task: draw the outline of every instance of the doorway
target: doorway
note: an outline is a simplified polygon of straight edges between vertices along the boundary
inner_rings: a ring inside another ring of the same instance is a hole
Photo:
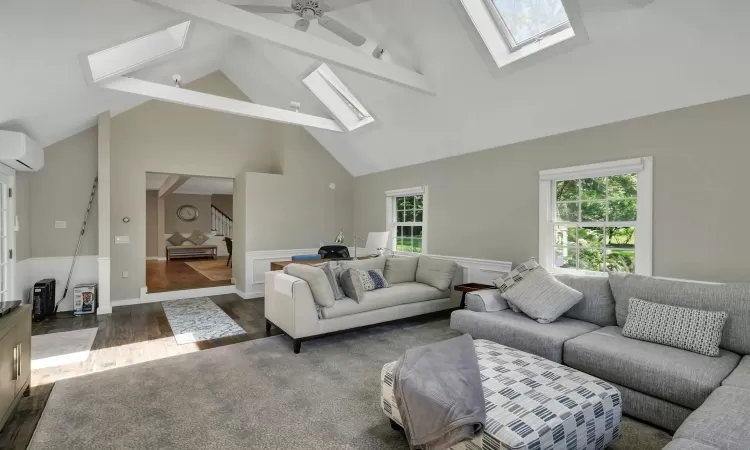
[[[146,173],[146,226],[147,230],[146,249],[146,281],[148,293],[157,293],[233,285],[231,254],[232,249],[234,180],[230,178],[207,177],[179,174],[150,173]]]

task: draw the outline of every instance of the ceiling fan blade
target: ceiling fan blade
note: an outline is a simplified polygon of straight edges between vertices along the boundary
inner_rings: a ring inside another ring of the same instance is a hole
[[[293,9],[289,7],[278,6],[268,5],[234,5],[235,7],[254,13],[266,13],[281,14],[285,14],[296,13]]]
[[[310,21],[306,19],[299,19],[295,24],[294,28],[301,31],[306,32],[308,29],[310,25]]]
[[[320,2],[320,8],[325,12],[327,12],[342,9],[372,0],[326,0]]]
[[[347,41],[353,45],[358,47],[362,45],[366,42],[366,38],[360,35],[341,23],[329,17],[323,16],[318,19],[318,23],[323,27]]]

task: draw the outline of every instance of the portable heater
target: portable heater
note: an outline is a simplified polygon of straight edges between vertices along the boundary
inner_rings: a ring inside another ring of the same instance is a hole
[[[55,279],[43,279],[35,284],[33,288],[33,298],[32,302],[33,306],[33,319],[36,321],[41,321],[50,316],[54,315],[56,305],[55,304],[55,294],[56,284]]]

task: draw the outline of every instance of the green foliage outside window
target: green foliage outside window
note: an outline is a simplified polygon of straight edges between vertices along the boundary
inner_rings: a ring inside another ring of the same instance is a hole
[[[412,196],[396,197],[396,219],[397,223],[396,232],[396,241],[395,250],[398,252],[406,252],[421,253],[423,245],[423,232],[424,208],[422,195],[416,195]]]

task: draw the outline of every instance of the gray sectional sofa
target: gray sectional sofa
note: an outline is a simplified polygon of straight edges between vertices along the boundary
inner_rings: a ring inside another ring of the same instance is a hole
[[[667,448],[671,450],[687,449],[720,450],[750,449],[750,357],[742,355],[750,355],[750,284],[713,284],[661,279],[628,274],[611,274],[607,277],[567,275],[557,275],[558,280],[584,294],[583,300],[552,324],[541,324],[523,314],[512,312],[497,290],[481,291],[467,295],[467,309],[454,312],[451,317],[451,328],[470,334],[476,339],[487,339],[544,357],[601,378],[616,386],[622,393],[624,413],[675,432],[675,439]],[[621,334],[628,312],[628,302],[631,297],[672,305],[728,313],[718,356],[712,357],[658,344],[627,338]]]

